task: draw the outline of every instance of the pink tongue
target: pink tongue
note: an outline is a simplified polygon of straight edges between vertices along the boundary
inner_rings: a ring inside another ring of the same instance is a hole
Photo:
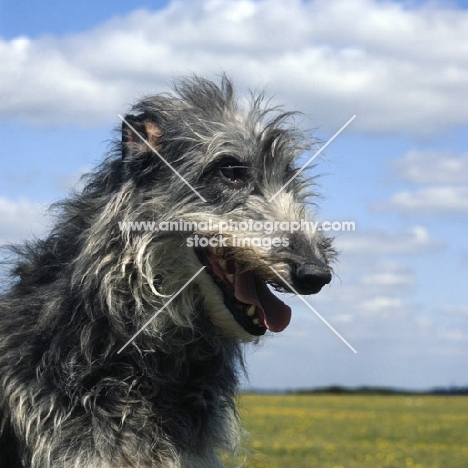
[[[235,297],[240,301],[246,304],[252,304],[256,306],[259,317],[263,322],[265,327],[274,332],[281,332],[289,325],[291,318],[291,308],[279,299],[270,291],[265,282],[254,276],[251,272],[239,273],[236,264],[235,285]]]

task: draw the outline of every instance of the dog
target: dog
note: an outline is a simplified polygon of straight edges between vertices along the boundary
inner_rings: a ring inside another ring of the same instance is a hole
[[[234,458],[240,446],[241,434],[235,399],[243,370],[243,344],[258,342],[265,333],[279,333],[289,325],[292,310],[271,291],[316,294],[332,280],[333,242],[319,232],[282,228],[311,220],[307,204],[315,199],[308,180],[298,168],[298,158],[315,143],[295,126],[293,114],[267,104],[263,93],[250,95],[250,100],[238,100],[231,79],[224,75],[218,84],[194,75],[176,82],[171,93],[152,95],[139,101],[122,120],[120,133],[100,167],[84,177],[83,188],[55,206],[57,220],[48,237],[9,248],[14,258],[10,283],[0,298],[0,468],[221,468],[227,453]]]

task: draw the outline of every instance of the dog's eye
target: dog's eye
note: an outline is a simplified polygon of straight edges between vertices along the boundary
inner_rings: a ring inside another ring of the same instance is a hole
[[[239,187],[243,185],[248,182],[248,166],[244,166],[226,165],[228,166],[221,167],[220,171],[224,179],[235,186]]]

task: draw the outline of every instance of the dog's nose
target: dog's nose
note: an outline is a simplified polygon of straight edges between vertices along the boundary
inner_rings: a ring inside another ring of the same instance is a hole
[[[297,264],[292,267],[292,281],[294,287],[299,294],[304,294],[306,295],[318,293],[324,285],[329,284],[332,278],[330,270],[326,265],[320,265],[313,263],[308,263],[304,264]]]

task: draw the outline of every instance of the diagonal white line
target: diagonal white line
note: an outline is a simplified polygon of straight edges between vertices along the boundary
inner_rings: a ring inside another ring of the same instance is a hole
[[[295,293],[299,299],[323,321],[344,343],[356,354],[357,352],[355,348],[349,344],[349,342],[330,324],[326,320],[323,316],[300,295],[273,267],[269,266],[270,269]]]
[[[341,127],[327,142],[327,143],[318,150],[301,168],[301,169],[296,172],[294,176],[289,179],[268,201],[270,202],[278,195],[308,166],[327,146],[356,118],[356,115],[353,115],[348,121],[348,122]]]
[[[169,304],[189,285],[199,274],[206,266],[202,266],[185,284],[182,288],[181,288],[165,303],[163,307],[156,312],[130,339],[120,348],[117,354],[120,354],[139,334],[147,328],[150,324]]]
[[[118,114],[118,117],[142,140],[170,169],[190,188],[202,201],[206,203],[207,201],[180,173],[153,147],[153,146],[120,114]]]

